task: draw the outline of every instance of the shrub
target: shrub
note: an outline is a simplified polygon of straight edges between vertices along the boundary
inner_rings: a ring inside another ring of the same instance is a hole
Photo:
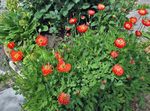
[[[65,33],[67,36],[74,35],[77,33],[76,28],[77,25],[81,24],[85,24],[89,23],[91,29],[99,29],[99,25],[101,27],[101,31],[108,31],[110,27],[115,25],[117,27],[122,26],[122,21],[126,20],[125,15],[131,7],[134,2],[134,0],[130,1],[131,2],[126,1],[118,2],[119,1],[100,2],[96,0],[92,1],[84,1],[76,0],[70,1],[66,0],[60,1],[52,1],[42,0],[38,1],[30,0],[22,1],[14,0],[16,1],[8,0],[7,1],[7,7],[8,11],[6,11],[1,15],[0,20],[0,29],[1,27],[0,36],[0,42],[1,44],[5,44],[11,41],[16,42],[16,46],[21,48],[30,50],[33,49],[34,45],[34,40],[38,33],[46,34],[54,36],[55,35],[63,37]],[[78,21],[76,25],[72,25],[68,23],[69,19],[73,17],[77,17]],[[102,3],[106,6],[105,10],[101,11],[98,11],[97,6],[98,3]],[[91,9],[93,10],[97,13],[92,17],[88,15],[88,10]],[[66,32],[65,28],[70,26],[71,30],[67,31]],[[82,14],[83,16],[84,14],[85,18],[83,21],[81,18]]]
[[[123,20],[124,22],[126,18],[125,16],[133,7],[133,3],[134,5],[135,0],[130,0],[122,1],[114,0],[104,1],[100,2],[99,0],[85,1],[87,0],[55,0],[57,1],[51,0],[52,1],[44,0],[37,1],[33,0],[26,0],[26,1],[22,3],[26,5],[23,6],[32,12],[34,13],[38,13],[36,14],[39,15],[43,14],[39,22],[40,22],[41,26],[40,28],[42,32],[42,28],[41,27],[45,27],[45,29],[44,31],[49,34],[50,33],[54,34],[54,33],[60,36],[64,36],[64,34],[69,33],[70,33],[70,31],[65,31],[65,27],[68,26],[72,29],[71,32],[71,34],[76,34],[75,27],[75,25],[70,25],[68,22],[70,18],[74,17],[78,19],[78,21],[76,25],[81,24],[85,24],[90,21],[90,25],[92,29],[95,29],[95,27],[99,27],[99,25],[104,28],[103,29],[107,30],[112,26],[118,27],[122,27]],[[99,3],[103,4],[106,6],[105,10],[101,11],[98,11],[97,6]],[[91,9],[95,11],[100,13],[97,13],[93,16],[89,16],[87,11]],[[83,14],[85,17],[85,19],[80,18]],[[96,21],[100,20],[99,21],[99,22]],[[48,7],[48,11],[47,9]]]
[[[36,19],[32,19],[32,14],[24,10],[18,10],[17,12],[13,11],[7,11],[2,14],[0,18],[0,29],[1,27],[0,34],[0,43],[2,44],[6,44],[11,41],[15,42],[17,47],[23,46],[24,48],[25,50],[25,48],[29,50],[33,48],[33,42],[37,34],[36,29],[36,28],[38,25],[38,23]]]
[[[90,31],[82,36],[79,36],[64,44],[61,44],[60,47],[55,50],[49,50],[49,51],[42,47],[42,48],[37,46],[34,50],[32,54],[30,54],[24,58],[22,68],[22,76],[17,76],[15,83],[16,83],[14,88],[25,97],[26,101],[24,105],[24,109],[30,111],[69,111],[83,111],[81,110],[90,111],[117,111],[121,110],[126,111],[132,111],[131,104],[134,97],[148,90],[148,85],[150,77],[148,73],[148,67],[147,62],[145,58],[145,53],[139,49],[135,36],[129,35],[126,33],[113,29],[107,33],[103,33],[99,34],[95,31]],[[120,49],[114,46],[114,41],[119,37],[124,38],[126,42],[126,46],[124,48]],[[122,76],[117,76],[112,72],[112,68],[115,64],[119,64],[123,68],[124,72]],[[50,67],[50,72],[47,76],[42,74],[43,68],[42,66],[47,64],[51,65],[45,69],[48,71]],[[118,51],[119,56],[115,59],[110,56],[111,51]],[[61,68],[59,63],[64,63],[63,61],[64,59],[65,63]],[[66,69],[61,73],[59,68],[60,68]],[[68,63],[72,67],[66,67]],[[60,106],[60,103],[65,104]]]

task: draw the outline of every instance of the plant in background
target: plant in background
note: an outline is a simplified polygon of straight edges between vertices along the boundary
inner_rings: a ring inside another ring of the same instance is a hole
[[[0,27],[2,30],[0,32],[0,43],[5,45],[6,44],[10,44],[8,43],[12,41],[15,42],[15,48],[20,48],[21,50],[25,50],[24,49],[29,51],[33,49],[34,45],[34,42],[35,38],[39,32],[37,32],[37,28],[39,25],[38,21],[41,16],[43,15],[37,15],[22,8],[22,5],[19,4],[21,4],[18,0],[12,1],[14,0],[7,0],[7,10],[2,13],[0,17]]]
[[[131,30],[135,27],[133,26],[140,22],[140,27],[135,31],[135,35],[136,37],[140,37],[144,34],[141,33],[145,33],[144,30],[145,27],[149,27],[150,25],[150,18],[146,15],[148,15],[147,7],[148,9],[148,7],[144,5],[140,6],[139,6],[137,10],[138,15],[139,13],[139,18],[134,17],[130,17],[129,20],[124,23],[124,28],[127,30]]]
[[[113,16],[118,13],[118,9],[119,9],[121,13],[122,9],[128,2],[121,2],[121,4],[116,1],[102,2],[96,1],[98,0],[90,1],[82,1],[78,0],[68,1],[70,0],[64,1],[32,1],[28,1],[28,0],[21,2],[17,0],[13,1],[11,0],[7,0],[7,7],[8,11],[6,11],[1,15],[0,20],[0,28],[2,29],[0,32],[0,43],[5,44],[7,44],[12,41],[16,43],[16,48],[20,48],[22,50],[26,49],[27,50],[31,50],[35,47],[34,42],[35,38],[39,33],[44,35],[46,34],[54,36],[64,36],[65,33],[67,36],[74,35],[78,32],[78,33],[82,33],[86,32],[88,28],[94,29],[98,29],[95,27],[101,27],[101,31],[108,30],[110,26],[115,25],[107,22],[108,20],[111,21],[115,19],[111,17],[113,12]],[[124,14],[120,16],[114,16],[118,17],[123,17],[125,19],[124,15],[125,15],[126,11],[120,14]],[[118,23],[119,25],[122,20],[123,19],[119,19]],[[129,2],[130,3],[134,3],[134,0]],[[69,27],[68,31],[65,27]],[[120,9],[115,7],[117,6],[121,8]],[[99,25],[97,21],[97,20],[99,20]],[[93,15],[89,15],[89,14],[89,13]],[[47,4],[44,3],[46,2]],[[83,18],[84,15],[84,20]],[[117,24],[116,27],[118,26]]]
[[[13,11],[14,12],[18,10],[19,8],[19,0],[6,0],[6,7],[8,11]]]
[[[33,48],[33,42],[35,38],[36,34],[37,36],[36,29],[36,28],[38,24],[35,19],[31,20],[32,16],[31,13],[23,11],[24,10],[19,10],[21,11],[13,12],[7,11],[2,14],[0,18],[0,29],[1,27],[0,34],[0,43],[2,44],[6,44],[12,41],[15,42],[17,48],[18,47],[20,46],[25,48],[27,49],[25,50],[29,50]]]
[[[103,30],[108,31],[108,29],[112,26],[120,27],[122,26],[122,22],[126,20],[125,14],[131,9],[135,1],[136,0],[129,0],[118,2],[117,0],[103,1],[101,2],[97,0],[88,1],[84,0],[80,1],[81,0],[66,0],[46,1],[48,0],[43,1],[41,0],[37,2],[38,1],[31,0],[27,0],[23,2],[24,6],[24,8],[26,8],[37,15],[42,15],[39,21],[40,25],[39,30],[44,32],[48,34],[55,34],[62,37],[65,33],[68,36],[76,34],[76,26],[78,25],[85,24],[85,25],[89,23],[91,29],[95,29],[97,27],[101,26]],[[65,26],[68,26],[72,29],[68,31],[65,31]],[[100,24],[97,23],[98,19]]]
[[[59,111],[69,110],[82,111],[83,109],[87,111],[95,111],[100,110],[104,111],[113,110],[123,110],[127,111],[132,109],[130,105],[133,100],[133,98],[143,92],[147,92],[149,88],[147,84],[149,83],[148,64],[145,58],[146,54],[138,48],[137,39],[133,35],[129,35],[125,32],[121,32],[112,28],[108,33],[102,33],[100,34],[95,31],[89,31],[85,33],[82,37],[77,37],[73,39],[69,42],[62,44],[54,51],[50,51],[42,47],[36,46],[32,54],[31,53],[23,59],[22,74],[24,75],[15,77],[16,81],[14,82],[16,83],[14,88],[26,98],[26,101],[23,107],[25,110],[32,111],[38,110],[39,111],[50,111],[61,110]],[[123,38],[120,40],[126,41],[126,46],[124,44],[124,42],[118,42],[118,43],[126,47],[115,47],[114,41],[119,37]],[[111,57],[110,53],[114,50],[118,52],[119,56],[115,59]],[[49,65],[44,66],[49,62]],[[43,75],[43,71],[46,75],[48,76]]]

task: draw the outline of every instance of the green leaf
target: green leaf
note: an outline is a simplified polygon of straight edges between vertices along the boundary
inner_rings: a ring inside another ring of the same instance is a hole
[[[73,0],[73,2],[77,3],[81,0]]]
[[[100,89],[104,90],[105,89],[105,85],[103,83],[100,87]]]
[[[45,14],[44,18],[47,19],[56,19],[57,18],[57,14],[53,11],[51,11],[47,14]]]
[[[49,32],[52,33],[57,33],[59,31],[55,28],[57,27],[51,27]]]
[[[75,5],[74,2],[69,2],[69,4],[67,0],[66,2],[64,3],[68,5],[63,6],[65,7],[61,9],[63,10],[59,11],[61,12],[63,16],[66,16],[68,13],[70,9],[73,9],[71,8]]]
[[[49,29],[47,25],[43,25],[41,28],[42,31],[48,31],[48,29]]]
[[[110,0],[111,5],[112,4],[115,3],[115,0]]]
[[[92,22],[91,25],[92,27],[98,25],[98,24],[97,20],[96,22]]]
[[[87,9],[91,6],[90,5],[89,3],[84,3],[82,7],[80,8],[83,9]]]

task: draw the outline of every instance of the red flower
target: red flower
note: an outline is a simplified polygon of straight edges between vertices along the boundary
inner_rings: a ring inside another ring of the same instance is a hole
[[[85,19],[86,18],[83,14],[81,17],[81,19]]]
[[[58,64],[62,64],[65,63],[63,58],[62,57],[59,52],[55,52],[55,58],[57,59],[58,63]]]
[[[89,11],[88,9],[88,15],[93,16],[95,13],[95,11],[90,9]]]
[[[48,43],[48,38],[39,34],[36,39],[36,41],[35,41],[38,46],[46,46]]]
[[[117,51],[112,51],[110,54],[112,58],[117,58],[119,54],[118,53]]]
[[[76,24],[77,20],[77,18],[70,18],[69,23],[72,24]]]
[[[132,17],[129,19],[129,23],[130,21],[133,25],[134,24],[137,22],[137,18],[136,17]]]
[[[60,72],[68,73],[71,69],[71,64],[67,64],[62,60],[61,62],[60,60],[57,66],[57,70]]]
[[[45,65],[43,65],[41,69],[44,76],[46,76],[52,73],[53,71],[53,67],[49,64]]]
[[[9,42],[7,45],[8,48],[13,49],[15,47],[15,43],[13,42]]]
[[[142,36],[142,32],[137,30],[136,29],[135,34],[137,37],[141,37]]]
[[[70,31],[72,29],[69,27],[64,28],[67,30],[65,31]]]
[[[105,5],[101,4],[98,4],[97,9],[100,10],[104,10],[105,9]]]
[[[143,16],[147,14],[149,12],[145,9],[139,9],[138,12],[141,16]]]
[[[70,102],[70,95],[63,92],[59,94],[58,99],[59,104],[64,105],[68,105]]]
[[[125,22],[124,24],[124,28],[128,30],[131,30],[133,25],[132,24],[131,22]]]
[[[22,60],[23,56],[23,53],[20,51],[18,51],[12,50],[10,53],[11,58],[13,62],[17,62]]]
[[[120,76],[122,76],[124,73],[124,69],[122,68],[123,67],[118,64],[117,64],[113,66],[112,71],[115,75]]]
[[[124,48],[126,46],[126,42],[123,38],[119,38],[117,39],[116,39],[114,43],[116,47],[120,48]]]
[[[55,57],[57,60],[61,58],[62,58],[59,52],[55,52]]]
[[[68,38],[71,34],[72,33],[66,33],[66,35]]]
[[[142,19],[142,24],[145,26],[150,26],[150,20],[146,19]]]
[[[76,28],[79,33],[84,33],[88,30],[88,26],[84,24],[77,26],[77,28]]]

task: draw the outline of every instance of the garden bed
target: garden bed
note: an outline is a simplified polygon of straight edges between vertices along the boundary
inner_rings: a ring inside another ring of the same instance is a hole
[[[149,28],[147,28],[147,32],[143,31],[143,27],[150,27],[150,22],[148,14],[149,13],[147,5],[141,5],[133,7],[135,0],[123,1],[119,2],[110,0],[111,1],[91,1],[85,2],[77,0],[69,1],[47,1],[46,5],[44,1],[24,1],[21,3],[17,0],[14,1],[8,0],[5,13],[2,13],[0,20],[0,26],[2,30],[0,32],[0,43],[7,47],[8,51],[7,55],[9,59],[9,64],[14,71],[10,70],[8,76],[2,77],[1,82],[5,84],[1,87],[11,86],[12,84],[16,92],[23,95],[25,99],[25,101],[22,107],[24,110],[31,111],[49,111],[54,110],[67,111],[71,110],[80,111],[84,110],[91,111],[125,110],[123,111],[131,110],[140,111],[144,103],[144,99],[141,97],[149,98],[149,77],[150,79],[149,72],[150,61],[149,50]],[[125,17],[132,8],[136,8],[136,15],[129,16],[129,20]],[[146,104],[143,111],[149,110],[149,100],[146,100]],[[141,45],[142,35],[147,39]],[[132,29],[140,24],[140,28]],[[5,80],[10,82],[4,82]]]

